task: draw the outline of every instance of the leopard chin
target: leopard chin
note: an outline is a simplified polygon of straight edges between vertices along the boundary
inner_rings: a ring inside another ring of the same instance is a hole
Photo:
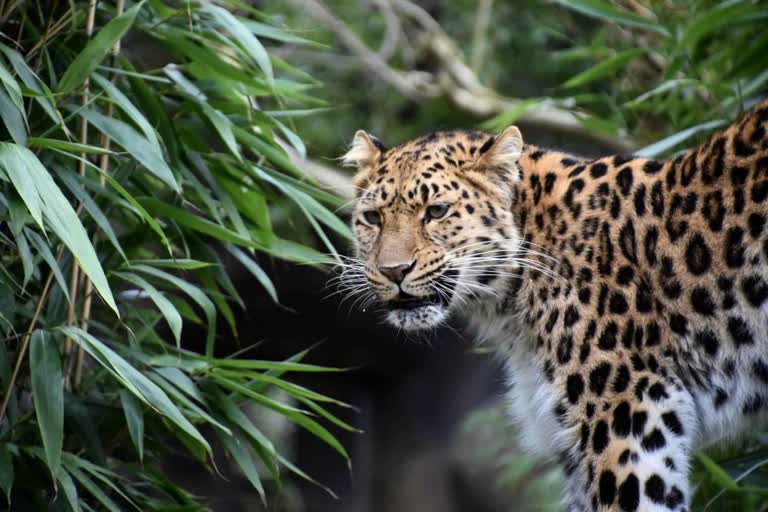
[[[417,331],[429,329],[436,327],[442,323],[448,316],[448,312],[445,306],[438,304],[431,303],[407,309],[391,309],[387,314],[387,321],[396,328],[408,331]]]
[[[393,300],[388,301],[386,305],[389,310],[387,317],[388,322],[397,328],[409,331],[415,331],[433,328],[437,326],[447,318],[450,298],[444,295],[434,295],[422,297],[413,296],[402,292]]]

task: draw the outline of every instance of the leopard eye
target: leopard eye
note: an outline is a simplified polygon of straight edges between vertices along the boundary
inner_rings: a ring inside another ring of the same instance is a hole
[[[381,225],[381,214],[376,210],[367,210],[363,212],[363,216],[366,222],[371,225]]]
[[[448,212],[450,205],[445,203],[439,203],[428,206],[425,213],[425,222],[428,222],[430,220],[436,220],[444,217]]]

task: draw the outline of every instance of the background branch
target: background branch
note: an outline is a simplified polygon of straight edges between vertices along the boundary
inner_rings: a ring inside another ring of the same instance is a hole
[[[416,33],[398,39],[402,48],[409,41],[416,41],[415,48],[422,58],[413,61],[426,60],[436,63],[438,68],[429,72],[419,69],[400,70],[393,67],[384,60],[391,50],[382,43],[387,52],[373,50],[355,34],[353,30],[320,0],[291,0],[294,4],[337,36],[342,45],[369,70],[406,97],[415,100],[443,97],[449,100],[462,111],[477,117],[490,117],[521,109],[517,122],[524,126],[533,127],[576,136],[599,144],[608,151],[629,152],[637,146],[626,137],[605,134],[585,127],[582,121],[584,115],[559,105],[553,100],[544,99],[529,108],[520,99],[507,96],[484,85],[476,72],[486,50],[482,44],[474,43],[475,58],[478,62],[473,67],[467,64],[457,44],[425,9],[407,0],[375,0],[387,19],[397,15],[402,17],[396,25],[404,28],[407,20],[417,27]],[[486,0],[478,16],[475,29],[481,31],[489,25],[491,1]],[[385,41],[389,46],[393,36],[385,34]],[[395,23],[390,19],[384,22],[388,25]]]

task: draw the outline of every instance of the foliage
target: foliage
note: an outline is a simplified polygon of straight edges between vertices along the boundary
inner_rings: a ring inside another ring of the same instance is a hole
[[[648,8],[628,1],[635,8],[629,11],[620,5],[591,0],[559,0],[563,6],[601,22],[592,34],[579,34],[575,45],[556,54],[555,59],[575,60],[584,64],[584,69],[561,84],[558,92],[595,116],[586,121],[588,126],[616,133],[630,133],[634,139],[653,143],[636,153],[645,156],[663,155],[694,145],[716,128],[729,122],[760,99],[768,83],[768,37],[764,30],[768,14],[766,2],[742,0],[721,2],[699,1],[693,3],[674,1],[648,3]]]
[[[461,456],[465,465],[474,469],[479,473],[484,470],[485,474],[480,475],[492,479],[494,488],[504,497],[504,503],[514,503],[518,510],[533,510],[541,512],[558,512],[561,508],[561,495],[551,489],[560,489],[564,480],[561,469],[552,461],[545,462],[539,461],[526,454],[518,442],[518,432],[511,428],[505,404],[500,403],[489,406],[485,406],[470,414],[464,422],[458,444],[461,448]]]
[[[166,478],[160,465],[165,455],[182,450],[208,468],[215,469],[214,447],[230,458],[264,501],[266,480],[279,486],[281,469],[310,478],[283,456],[240,406],[246,400],[311,432],[346,458],[345,450],[323,425],[330,423],[351,430],[327,409],[345,404],[288,381],[286,373],[339,371],[302,363],[305,351],[284,362],[222,356],[216,345],[221,320],[237,335],[233,307],[245,307],[224,265],[224,256],[242,263],[275,301],[278,293],[260,263],[270,257],[319,266],[330,259],[306,244],[318,240],[334,255],[326,229],[348,237],[348,228],[330,212],[339,199],[316,188],[288,158],[285,146],[302,155],[305,147],[292,128],[292,118],[321,103],[310,95],[316,80],[272,54],[282,43],[314,44],[265,21],[263,14],[238,1],[204,2],[141,1],[127,5],[97,2],[0,2],[0,120],[0,244],[0,330],[4,339],[0,347],[0,490],[9,506],[38,510],[199,510],[202,502]],[[184,337],[195,323],[207,334],[200,354],[186,346]],[[299,220],[289,221],[295,212],[302,215],[314,235],[307,238]],[[292,401],[276,400],[270,390],[282,390]]]

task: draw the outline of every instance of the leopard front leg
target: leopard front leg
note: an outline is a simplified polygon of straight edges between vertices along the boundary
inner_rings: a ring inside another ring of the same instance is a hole
[[[565,510],[624,511],[687,511],[692,497],[688,479],[691,442],[696,426],[692,396],[673,378],[664,378],[652,372],[639,372],[633,375],[632,384],[622,393],[611,393],[609,386],[596,397],[586,396],[583,405],[578,447],[573,449],[564,467],[568,476],[564,497]]]

